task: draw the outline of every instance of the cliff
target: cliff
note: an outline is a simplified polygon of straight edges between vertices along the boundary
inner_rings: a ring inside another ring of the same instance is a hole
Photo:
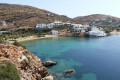
[[[40,79],[44,80],[48,79],[46,80],[53,80],[53,79],[52,75],[51,77],[47,70],[47,68],[43,66],[41,60],[37,57],[30,53],[27,49],[23,49],[22,47],[17,47],[12,45],[8,45],[0,44],[0,63],[5,62],[9,62],[15,65],[20,74],[20,76],[21,80],[42,80]]]

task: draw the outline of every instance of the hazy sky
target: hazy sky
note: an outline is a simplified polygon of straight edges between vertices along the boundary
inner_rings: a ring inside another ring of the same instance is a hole
[[[83,16],[93,14],[105,14],[114,16],[119,17],[120,17],[120,0],[0,0],[0,3],[4,3],[17,4],[21,4],[28,5],[40,8],[40,9],[44,9],[58,14],[63,15],[67,15],[67,16],[72,18],[78,16]]]

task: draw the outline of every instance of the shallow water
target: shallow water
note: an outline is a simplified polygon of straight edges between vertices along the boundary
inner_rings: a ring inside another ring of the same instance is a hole
[[[51,38],[47,39],[37,40],[32,41],[22,42],[31,52],[40,58],[41,58],[42,61],[45,61],[50,60],[58,62],[59,63],[55,66],[48,68],[49,72],[54,76],[55,80],[120,80],[120,35],[113,35],[113,36],[97,38],[85,38],[73,37],[75,38],[69,37]],[[74,69],[75,71],[75,73],[69,76],[66,76],[64,73],[65,70],[69,70],[70,69]]]

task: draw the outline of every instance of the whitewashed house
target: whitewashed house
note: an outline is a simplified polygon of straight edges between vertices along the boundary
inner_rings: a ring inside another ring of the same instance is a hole
[[[100,21],[100,19],[95,19],[95,23],[96,22]]]
[[[82,26],[81,24],[72,24],[73,26],[73,30],[76,31],[80,31]]]
[[[68,22],[64,23],[64,25],[71,26],[72,24]]]
[[[105,18],[101,18],[101,21],[105,21],[106,19]]]
[[[64,23],[60,21],[55,21],[54,24],[55,27],[59,27],[63,25],[64,25]]]
[[[90,28],[90,26],[88,25],[74,24],[73,25],[73,30],[75,31],[79,31],[84,32]]]
[[[47,28],[51,29],[54,28],[54,23],[51,23],[47,25]]]
[[[92,36],[99,37],[103,37],[107,35],[104,31],[98,30],[100,29],[94,26],[91,28],[91,31],[89,31],[89,35]]]
[[[82,29],[85,30],[89,29],[91,27],[88,25],[82,25]]]
[[[2,33],[2,31],[0,31],[0,36]]]
[[[36,28],[41,29],[43,29],[47,27],[46,24],[38,24],[37,23]]]
[[[81,30],[81,32],[87,32],[85,30]]]
[[[58,35],[59,32],[55,30],[52,30],[52,34],[54,35]]]
[[[4,27],[8,26],[7,25],[6,21],[0,21],[0,26]]]

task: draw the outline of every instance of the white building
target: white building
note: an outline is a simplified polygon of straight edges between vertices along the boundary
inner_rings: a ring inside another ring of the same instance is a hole
[[[100,21],[100,19],[95,19],[95,22]]]
[[[4,32],[0,31],[0,35]]]
[[[76,31],[80,31],[82,26],[81,24],[72,24],[73,26],[73,30]]]
[[[55,21],[54,24],[55,27],[58,27],[64,25],[64,23],[60,21]]]
[[[0,26],[4,27],[8,26],[7,25],[6,21],[1,21],[0,24]]]
[[[59,32],[55,30],[52,30],[52,34],[54,35],[58,35]]]
[[[73,30],[75,31],[79,31],[84,32],[90,28],[90,26],[88,25],[74,24],[73,25]]]
[[[90,32],[89,30],[89,35],[91,36],[102,37],[108,35],[103,31],[99,30],[97,27],[93,26],[91,30]]]
[[[89,29],[91,27],[88,25],[82,25],[82,29],[85,30]]]
[[[46,28],[46,24],[37,24],[36,27],[37,28],[43,29]]]
[[[47,25],[47,28],[51,28],[49,29],[54,28],[54,23],[51,23]]]
[[[68,22],[64,23],[64,25],[71,26],[72,24]]]
[[[105,18],[101,18],[101,21],[105,21],[106,19]]]
[[[87,32],[85,30],[81,30],[81,32]]]

